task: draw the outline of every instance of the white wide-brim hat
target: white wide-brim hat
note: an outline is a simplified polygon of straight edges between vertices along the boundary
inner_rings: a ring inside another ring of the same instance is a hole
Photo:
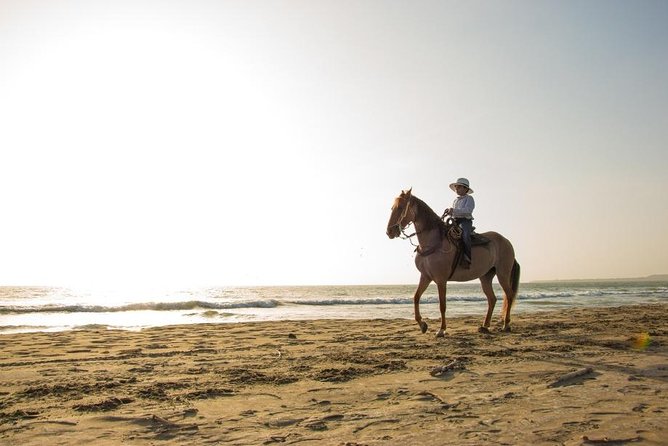
[[[466,178],[458,178],[456,182],[455,183],[451,183],[449,186],[452,190],[456,192],[455,186],[459,185],[463,186],[468,189],[468,193],[473,193],[474,191],[470,188],[469,184],[469,180]]]

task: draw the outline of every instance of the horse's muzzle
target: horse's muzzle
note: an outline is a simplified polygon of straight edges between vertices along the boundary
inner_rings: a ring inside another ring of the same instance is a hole
[[[386,232],[387,236],[391,239],[398,237],[400,233],[400,229],[399,225],[395,225],[388,228]]]

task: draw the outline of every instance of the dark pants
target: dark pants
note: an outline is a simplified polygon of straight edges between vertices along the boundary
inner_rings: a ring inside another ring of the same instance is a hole
[[[454,221],[462,228],[462,240],[464,247],[464,255],[470,262],[471,258],[471,241],[472,223],[472,219],[462,218],[458,218]]]

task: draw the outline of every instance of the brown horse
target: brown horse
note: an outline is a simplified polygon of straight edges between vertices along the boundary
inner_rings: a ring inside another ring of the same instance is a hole
[[[415,264],[421,275],[419,283],[414,295],[415,319],[424,334],[427,330],[427,324],[422,320],[419,309],[419,303],[421,296],[428,286],[433,281],[437,284],[440,304],[441,326],[437,336],[441,338],[445,334],[446,288],[448,280],[463,282],[479,278],[488,302],[488,310],[480,331],[488,332],[496,300],[492,284],[493,277],[498,275],[498,281],[504,292],[504,297],[501,315],[504,331],[510,331],[510,312],[518,290],[520,271],[520,266],[516,260],[513,247],[507,239],[495,232],[488,232],[480,234],[490,241],[486,244],[472,247],[472,262],[469,269],[464,269],[458,266],[458,241],[448,234],[450,227],[425,203],[409,191],[403,191],[394,201],[386,232],[390,239],[397,237],[409,223],[413,222],[419,244],[416,255]]]

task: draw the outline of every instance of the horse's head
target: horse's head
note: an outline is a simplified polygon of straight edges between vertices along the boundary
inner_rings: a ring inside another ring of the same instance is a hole
[[[414,217],[413,212],[411,212],[411,200],[412,196],[411,194],[412,188],[407,191],[402,191],[400,195],[395,199],[391,209],[391,214],[388,223],[386,233],[390,239],[392,239],[399,236],[401,232],[407,225],[413,221]]]

